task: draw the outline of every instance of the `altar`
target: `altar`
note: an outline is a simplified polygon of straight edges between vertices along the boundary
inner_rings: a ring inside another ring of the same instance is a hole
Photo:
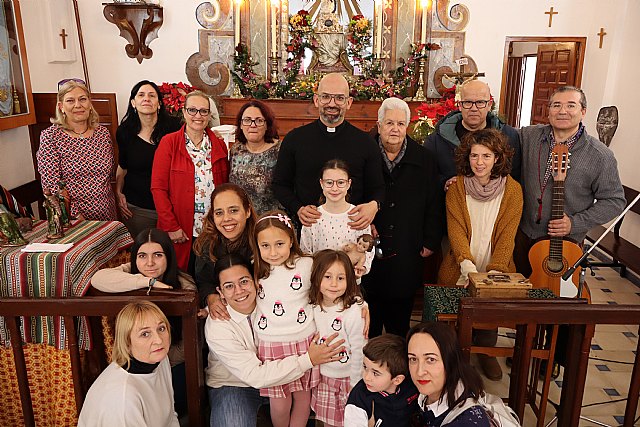
[[[263,101],[270,106],[276,118],[280,138],[284,137],[287,133],[293,129],[318,119],[318,110],[314,105],[313,100],[268,99]],[[378,110],[382,101],[354,101],[352,105],[346,114],[346,119],[355,126],[367,132],[376,126]],[[235,124],[236,115],[240,109],[248,100],[243,98],[226,98],[219,98],[220,106],[220,118],[221,124]],[[413,117],[416,113],[416,108],[422,103],[417,101],[408,102]]]

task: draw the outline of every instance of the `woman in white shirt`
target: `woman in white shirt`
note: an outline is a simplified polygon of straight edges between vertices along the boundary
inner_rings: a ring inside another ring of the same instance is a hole
[[[226,304],[230,316],[230,320],[219,320],[207,317],[205,328],[205,335],[209,349],[208,366],[206,370],[206,382],[209,387],[209,396],[211,408],[211,426],[222,427],[255,427],[258,408],[263,402],[258,389],[288,383],[302,376],[304,372],[316,365],[336,360],[343,340],[330,344],[337,334],[332,335],[323,345],[316,345],[319,336],[315,336],[307,354],[299,356],[292,356],[279,360],[263,362],[258,359],[252,324],[255,315],[257,287],[251,273],[252,268],[249,262],[239,255],[232,253],[217,260],[214,273],[219,279],[218,291]]]
[[[171,341],[169,323],[166,317],[156,305],[148,301],[140,301],[127,304],[117,316],[112,357],[112,362],[95,381],[89,390],[79,417],[78,426],[105,427],[119,426],[124,427],[178,427],[179,423],[173,405],[173,395],[170,365],[167,357]]]

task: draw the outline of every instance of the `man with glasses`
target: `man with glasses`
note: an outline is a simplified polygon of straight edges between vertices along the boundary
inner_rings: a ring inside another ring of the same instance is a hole
[[[349,212],[351,220],[350,227],[361,230],[367,227],[373,220],[384,197],[384,182],[382,177],[381,160],[377,146],[370,136],[345,120],[345,115],[352,103],[347,80],[340,74],[332,73],[323,77],[314,96],[314,104],[318,109],[320,119],[295,129],[288,133],[282,143],[274,174],[272,186],[276,197],[291,214],[295,214],[303,225],[309,226],[317,221],[321,216],[317,206],[322,193],[319,181],[321,168],[329,159],[341,159],[347,163],[352,181],[350,200],[356,207]]]
[[[509,145],[514,149],[511,174],[514,179],[520,181],[520,145],[517,131],[500,120],[492,110],[494,103],[491,95],[489,86],[485,83],[478,80],[472,80],[463,84],[460,89],[460,100],[457,104],[458,110],[453,111],[439,121],[434,132],[427,138],[424,146],[434,154],[438,163],[438,173],[441,186],[446,190],[457,175],[454,159],[454,153],[464,135],[468,133],[486,128],[491,128],[499,130],[507,137]]]
[[[617,163],[612,151],[596,138],[588,135],[582,121],[586,113],[587,103],[585,93],[580,89],[570,85],[558,88],[551,97],[548,107],[549,125],[537,125],[525,127],[519,130],[522,146],[523,173],[522,180],[524,203],[523,214],[517,236],[514,255],[517,271],[528,277],[531,273],[528,257],[529,250],[535,240],[550,236],[567,238],[581,244],[590,229],[609,221],[621,213],[626,204],[623,188],[618,174]],[[551,152],[556,144],[567,144],[570,154],[570,166],[564,184],[564,216],[560,219],[551,220],[552,212],[553,179],[551,171]]]

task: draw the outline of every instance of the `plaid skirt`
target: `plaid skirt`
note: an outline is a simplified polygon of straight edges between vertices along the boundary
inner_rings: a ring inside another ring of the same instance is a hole
[[[311,406],[315,413],[317,419],[332,426],[342,427],[344,423],[344,412],[349,394],[350,381],[350,377],[338,378],[333,378],[322,375],[318,386],[312,390]]]
[[[297,356],[305,354],[308,350],[314,334],[310,334],[306,339],[292,342],[273,342],[258,340],[258,356],[261,361],[280,360],[286,357],[295,355]],[[315,366],[310,370],[306,371],[302,377],[289,383],[283,385],[264,388],[260,388],[260,395],[264,397],[275,398],[285,398],[293,392],[310,390],[318,385],[320,378],[319,366]]]

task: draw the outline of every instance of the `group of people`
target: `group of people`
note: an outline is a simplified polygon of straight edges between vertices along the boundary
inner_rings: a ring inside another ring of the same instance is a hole
[[[376,128],[366,134],[344,119],[352,101],[346,79],[340,74],[327,74],[320,82],[313,100],[320,118],[288,133],[280,143],[275,116],[267,104],[255,99],[244,104],[236,118],[236,141],[229,149],[208,125],[214,106],[207,95],[197,91],[186,95],[182,126],[165,113],[157,85],[145,80],[131,91],[130,106],[117,133],[119,154],[116,195],[110,191],[109,179],[116,163],[107,131],[98,122],[85,85],[77,80],[61,82],[54,125],[43,132],[37,158],[44,188],[53,191],[64,181],[71,195],[71,214],[78,218],[114,220],[116,204],[136,240],[129,264],[97,273],[91,284],[107,292],[158,287],[195,288],[201,299],[209,357],[206,375],[211,406],[211,426],[255,425],[257,409],[268,396],[274,426],[305,425],[311,408],[327,426],[361,425],[418,408],[424,426],[440,426],[458,418],[458,425],[488,425],[487,412],[476,409],[484,394],[478,374],[462,364],[454,336],[437,325],[408,329],[416,290],[423,284],[424,259],[442,250],[443,258],[437,279],[443,284],[466,286],[471,272],[531,273],[527,252],[536,239],[550,236],[574,239],[580,243],[590,228],[608,221],[624,210],[625,200],[613,152],[585,131],[586,96],[578,87],[562,87],[549,98],[549,123],[516,130],[503,123],[493,111],[493,101],[488,84],[474,79],[459,87],[458,109],[443,118],[422,146],[407,135],[411,114],[407,103],[394,97],[381,102]],[[165,381],[167,368],[180,364],[179,336],[169,345],[162,337],[172,326],[158,315],[152,322],[139,312],[121,336],[130,350],[129,359],[113,356],[120,382],[129,375],[158,373],[156,381]],[[564,214],[552,220],[552,151],[558,143],[569,146],[572,167],[565,180]],[[164,357],[140,360],[133,352],[133,334],[145,328],[157,338],[151,352]],[[496,358],[482,356],[479,364],[488,379],[498,380],[503,375]],[[476,345],[495,346],[497,330],[474,330]],[[381,331],[407,338],[407,346]],[[476,424],[461,422],[476,415]],[[366,324],[371,338],[366,344]]]

